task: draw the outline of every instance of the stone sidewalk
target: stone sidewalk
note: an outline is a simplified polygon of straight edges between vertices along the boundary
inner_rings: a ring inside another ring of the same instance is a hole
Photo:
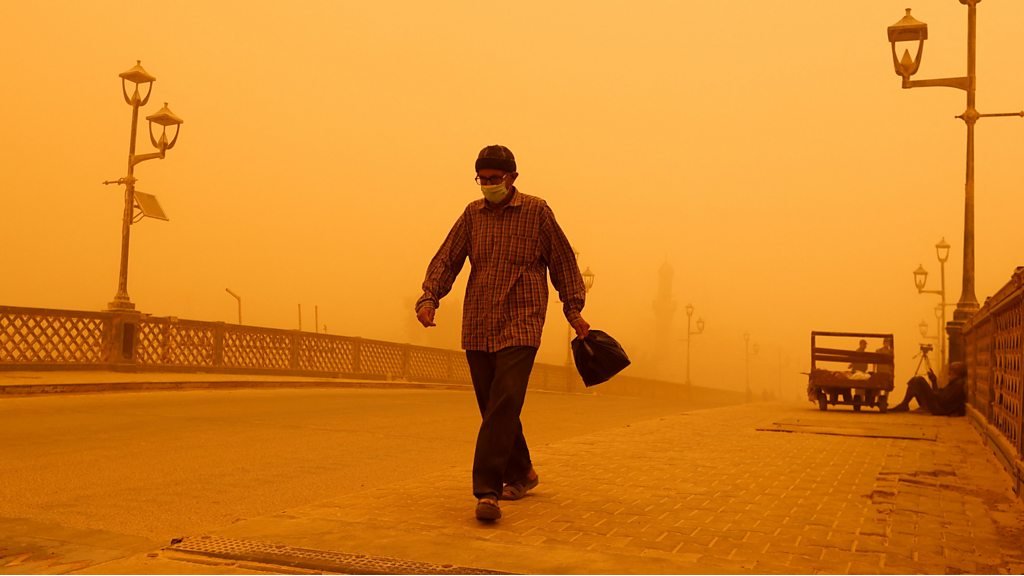
[[[818,412],[813,405],[773,403],[710,409],[656,419],[532,448],[542,484],[523,500],[503,503],[504,519],[490,526],[473,519],[474,500],[469,492],[469,465],[260,518],[243,520],[209,535],[244,551],[262,547],[318,559],[337,553],[518,573],[1021,573],[1024,569],[1024,507],[1010,489],[1007,476],[965,418],[841,411]],[[85,573],[194,572],[184,560],[199,561],[202,571],[232,573],[254,569],[241,555],[228,560],[186,554],[167,548],[154,554],[136,556],[91,567]],[[332,570],[311,560],[305,570]],[[775,423],[794,432],[769,431]]]

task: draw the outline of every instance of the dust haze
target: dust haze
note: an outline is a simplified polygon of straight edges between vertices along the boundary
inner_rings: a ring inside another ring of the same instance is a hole
[[[936,297],[917,295],[911,272],[922,263],[935,290],[940,275],[933,245],[943,237],[953,246],[945,274],[950,303],[961,295],[964,159],[963,94],[949,89],[900,90],[884,29],[903,15],[906,2],[642,2],[452,2],[175,2],[4,2],[0,19],[8,24],[0,39],[0,218],[0,304],[86,310],[103,310],[116,292],[123,188],[100,184],[124,175],[130,122],[117,75],[139,60],[157,79],[145,116],[166,102],[184,120],[179,141],[165,159],[137,166],[138,189],[158,196],[171,221],[144,220],[132,228],[129,292],[139,311],[159,316],[235,322],[237,311],[227,287],[242,297],[246,324],[284,328],[311,327],[315,305],[321,329],[337,334],[457,348],[466,270],[437,313],[437,329],[423,330],[411,311],[427,264],[465,205],[481,194],[472,179],[475,155],[485,144],[506,144],[518,157],[520,191],[544,198],[596,280],[583,314],[592,325],[617,336],[634,358],[633,374],[683,380],[688,302],[707,329],[691,341],[692,381],[700,385],[742,390],[745,377],[745,332],[759,352],[750,358],[751,387],[797,398],[804,387],[811,330],[895,332],[898,383],[913,373],[922,318],[935,330]],[[1024,123],[1018,118],[980,121],[977,148],[977,294],[980,301],[1003,285],[1020,262]],[[1019,111],[1024,105],[1024,54],[1019,45],[1024,3],[995,1],[979,10],[979,107],[984,112]],[[958,2],[916,2],[913,14],[931,28],[920,76],[941,78],[965,73],[966,17]],[[553,291],[539,362],[565,363],[568,329]],[[138,152],[151,151],[142,125]]]

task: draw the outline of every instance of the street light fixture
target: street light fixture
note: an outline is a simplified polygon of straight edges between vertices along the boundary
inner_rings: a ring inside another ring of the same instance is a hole
[[[149,132],[151,144],[160,151],[157,157],[162,158],[165,151],[173,148],[177,140],[180,129],[180,125],[183,124],[183,120],[172,112],[168,107],[166,101],[163,107],[156,113],[146,117],[149,122]],[[159,140],[154,137],[153,130],[153,123],[162,126],[161,136]],[[166,131],[168,127],[174,127],[174,135],[168,143]],[[144,158],[143,156],[136,157],[136,163],[137,163],[149,158]]]
[[[704,331],[705,325],[704,321],[699,317],[697,321],[697,329],[694,331],[691,327],[691,322],[695,307],[691,304],[687,304],[685,309],[687,317],[686,359],[686,377],[685,384],[687,388],[691,387],[690,370],[691,363],[690,358],[690,343],[693,336],[701,334]]]
[[[968,10],[967,61],[967,75],[962,77],[916,80],[909,79],[919,70],[922,61],[924,41],[928,38],[927,25],[911,16],[909,8],[904,17],[887,29],[888,38],[892,46],[892,56],[895,73],[902,77],[902,88],[929,87],[949,87],[966,91],[966,110],[956,117],[964,121],[967,129],[964,228],[964,252],[961,296],[956,306],[953,321],[944,327],[949,336],[950,360],[964,360],[965,350],[962,339],[963,324],[980,308],[975,293],[974,209],[975,161],[975,124],[982,117],[1024,117],[1024,111],[1018,112],[981,114],[976,108],[977,3],[982,0],[959,0]],[[904,50],[902,57],[897,56],[897,43],[916,42],[916,57],[910,57],[910,50]]]
[[[950,245],[944,240],[944,236],[936,246],[937,258],[941,263],[945,263],[949,259]]]
[[[154,159],[163,159],[167,150],[172,149],[177,140],[182,119],[170,111],[166,103],[158,112],[147,117],[151,143],[159,152],[136,155],[136,145],[139,108],[147,104],[152,92],[152,86],[156,78],[145,71],[140,60],[136,65],[119,75],[122,80],[122,92],[126,103],[132,106],[132,116],[127,175],[114,181],[105,181],[104,184],[125,184],[121,251],[118,288],[113,301],[108,304],[108,310],[134,310],[135,306],[130,300],[127,289],[129,244],[131,225],[141,217],[150,216],[166,219],[154,196],[141,193],[135,189],[134,167],[140,163]],[[160,139],[155,138],[153,131],[153,124],[162,126]],[[174,136],[168,141],[166,133],[168,127],[174,127]],[[128,82],[134,84],[132,95],[128,93]],[[144,88],[145,96],[140,95],[140,87]],[[140,211],[140,216],[136,216],[135,211],[137,207]]]
[[[594,286],[595,275],[588,266],[587,268],[582,274],[583,279],[586,293],[589,293],[590,289]]]
[[[937,258],[940,264],[940,288],[937,290],[926,290],[925,287],[927,283],[928,271],[921,265],[913,272],[915,285],[920,294],[934,294],[940,296],[940,301],[939,308],[941,311],[941,320],[938,338],[939,342],[940,366],[945,366],[946,362],[946,339],[942,336],[943,329],[946,325],[945,312],[947,305],[946,300],[945,277],[944,267],[949,256],[950,246],[943,238],[935,245]]]

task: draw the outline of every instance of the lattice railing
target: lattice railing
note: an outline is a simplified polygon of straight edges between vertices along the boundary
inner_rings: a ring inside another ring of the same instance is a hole
[[[358,371],[362,374],[395,378],[403,377],[406,373],[406,354],[407,346],[377,341],[359,340],[359,366]]]
[[[101,313],[6,307],[0,306],[0,365],[11,364],[53,365],[66,364],[78,365],[99,364],[106,361],[112,334],[111,316]]]
[[[968,394],[971,405],[980,412],[1017,452],[1018,456],[1024,456],[1024,338],[1024,268],[1018,268],[1011,281],[992,297],[968,323],[965,330],[967,359],[969,364]]]
[[[0,370],[68,367],[105,369],[129,367],[134,370],[189,370],[404,380],[472,384],[465,352],[349,337],[219,323],[153,317],[133,312],[86,312],[0,306]],[[680,384],[620,376],[602,386],[601,394],[679,398]],[[575,371],[567,372],[565,366],[536,363],[530,378],[531,390],[578,391],[584,389]],[[726,404],[740,397],[738,393],[704,388],[707,397]],[[1020,389],[1020,377],[999,376],[1000,388],[1009,392]],[[1020,367],[1020,351],[1016,357],[1002,361],[1007,374]],[[1007,325],[1007,330],[1020,330],[1020,311]],[[1007,419],[1019,413],[1019,404],[1006,404]],[[1003,349],[1010,350],[1018,340],[1008,340]]]
[[[529,386],[536,389],[564,391],[575,389],[579,378],[573,373],[569,374],[573,379],[567,379],[565,367],[538,363],[534,365],[531,374]],[[579,386],[583,386],[580,381]]]
[[[354,373],[354,350],[355,346],[352,339],[322,335],[302,335],[300,342],[298,364],[298,369],[303,371],[337,373]]]
[[[214,324],[201,322],[179,321],[172,319],[156,319],[145,317],[138,321],[135,342],[135,362],[144,365],[159,365],[171,367],[215,367],[222,364],[215,361],[214,337]]]
[[[418,348],[410,348],[409,353],[408,378],[412,380],[418,380],[442,382],[451,380],[451,368],[452,358],[449,351],[416,347]]]
[[[460,352],[452,352],[452,378],[451,380],[453,383],[468,384],[472,383],[468,362],[464,353]]]
[[[1024,403],[1024,389],[1022,385],[1022,333],[1021,316],[1024,298],[1017,297],[1016,301],[994,316],[995,335],[993,339],[994,348],[992,358],[995,364],[991,381],[993,385],[991,420],[997,429],[1021,452],[1022,414],[1022,403]]]
[[[992,365],[993,360],[994,322],[985,322],[976,327],[967,341],[966,352],[970,365],[968,380],[968,401],[987,417],[991,420],[992,402],[994,388]]]
[[[292,370],[292,355],[294,335],[283,331],[261,330],[249,328],[231,327],[225,329],[223,340],[223,366],[230,367],[273,370]]]

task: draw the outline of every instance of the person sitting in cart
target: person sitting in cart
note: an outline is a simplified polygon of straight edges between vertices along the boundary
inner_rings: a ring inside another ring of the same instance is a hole
[[[966,393],[966,379],[967,373],[966,364],[962,362],[954,362],[949,365],[951,380],[944,388],[937,388],[937,379],[933,371],[929,369],[928,376],[931,381],[931,386],[922,376],[915,376],[908,381],[906,396],[900,403],[888,410],[892,412],[908,412],[911,400],[916,400],[919,406],[933,415],[950,415],[961,416],[965,415]]]
[[[892,338],[888,337],[883,340],[883,346],[875,351],[876,353],[885,354],[889,356],[893,356],[893,342]],[[891,375],[894,373],[893,368],[893,364],[891,363],[879,364],[875,364],[875,372],[878,374],[887,374]]]
[[[849,368],[851,372],[862,372],[866,373],[868,370],[868,363],[864,361],[858,361],[849,364]],[[867,341],[862,338],[859,342],[859,347],[855,352],[862,353],[866,352],[867,345]]]

